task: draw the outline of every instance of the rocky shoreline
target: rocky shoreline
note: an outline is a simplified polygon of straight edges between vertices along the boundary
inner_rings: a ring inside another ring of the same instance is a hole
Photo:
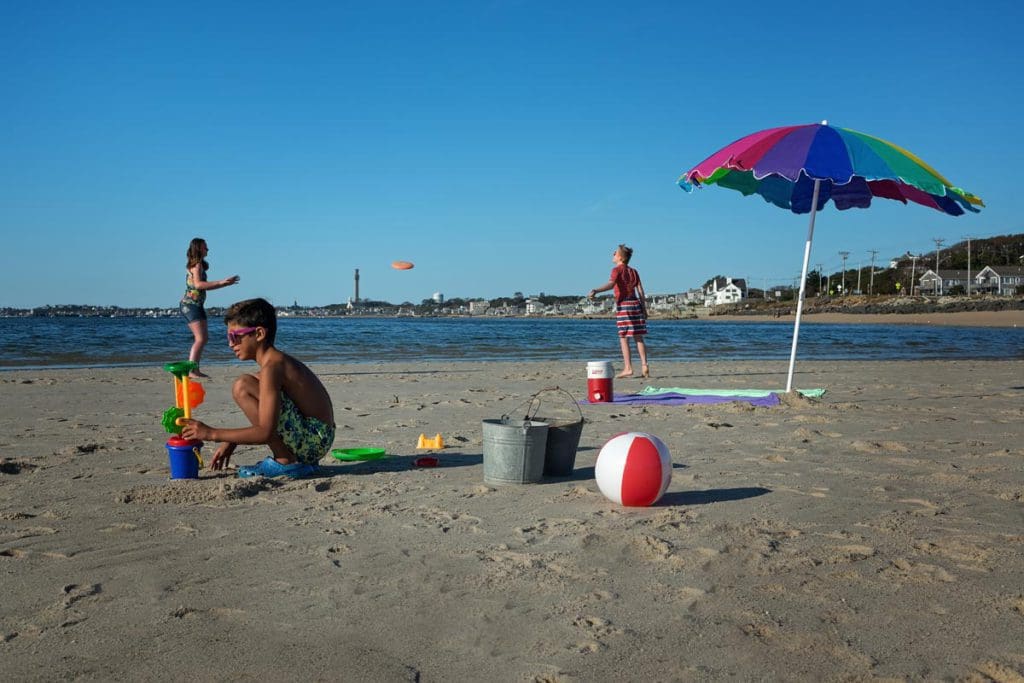
[[[917,297],[889,297],[885,298],[853,296],[845,298],[819,298],[806,300],[803,310],[804,314],[810,315],[827,313],[842,314],[923,314],[1014,311],[1024,310],[1024,297],[941,297],[937,298]],[[728,316],[761,316],[778,317],[795,313],[795,302],[752,304],[748,303],[741,306],[719,307],[709,313],[709,317]]]

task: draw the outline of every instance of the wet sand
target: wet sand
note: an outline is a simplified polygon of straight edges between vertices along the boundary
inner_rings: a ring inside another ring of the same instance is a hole
[[[492,486],[483,482],[481,419],[519,413],[530,394],[555,384],[584,395],[583,367],[576,363],[412,363],[317,366],[335,402],[338,447],[385,446],[389,458],[361,464],[324,459],[325,475],[308,481],[246,480],[204,470],[199,480],[170,480],[160,415],[172,400],[170,377],[158,368],[0,372],[0,459],[0,659],[6,680],[358,680],[362,681],[885,680],[1020,681],[1024,675],[1024,361],[920,361],[916,362],[800,362],[796,384],[828,390],[820,401],[791,397],[768,409],[740,403],[705,406],[582,406],[586,420],[573,476],[530,485]],[[598,450],[613,435],[631,429],[661,436],[673,453],[673,480],[663,500],[651,508],[623,508],[605,499],[592,478]],[[659,363],[653,359],[654,387],[779,388],[785,382],[786,362]],[[242,368],[214,367],[198,417],[214,424],[242,424],[230,398],[230,381]],[[447,443],[437,468],[415,468],[417,437],[440,432]],[[545,417],[573,419],[573,404],[552,396],[540,408]],[[256,462],[266,450],[241,446],[236,464]],[[617,380],[618,391],[640,390],[644,379]]]

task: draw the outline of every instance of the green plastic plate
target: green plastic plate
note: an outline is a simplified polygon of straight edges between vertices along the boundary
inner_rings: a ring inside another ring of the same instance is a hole
[[[382,458],[386,456],[386,449],[382,448],[338,448],[331,451],[333,457],[339,460],[350,461],[357,461],[374,460]]]

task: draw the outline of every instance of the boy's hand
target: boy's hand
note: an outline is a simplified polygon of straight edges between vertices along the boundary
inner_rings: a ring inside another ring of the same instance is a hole
[[[206,424],[196,420],[188,419],[183,421],[183,427],[181,435],[183,438],[193,440],[207,440],[210,438],[212,431]]]
[[[229,465],[230,459],[235,449],[235,444],[227,443],[222,443],[217,449],[209,464],[209,469],[216,470],[226,469]]]

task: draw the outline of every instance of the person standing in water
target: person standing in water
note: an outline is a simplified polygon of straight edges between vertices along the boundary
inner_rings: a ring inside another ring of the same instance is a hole
[[[189,360],[197,364],[196,369],[189,376],[193,378],[204,378],[209,376],[200,371],[198,365],[204,348],[208,341],[208,332],[207,315],[204,307],[207,290],[223,288],[237,283],[240,279],[238,275],[216,281],[207,281],[207,272],[209,265],[205,259],[208,253],[208,248],[204,238],[192,238],[187,251],[187,260],[186,291],[180,302],[180,310],[194,336],[194,342],[190,349]]]
[[[613,253],[612,259],[615,266],[611,272],[610,279],[604,284],[591,290],[587,297],[593,299],[598,292],[613,290],[616,303],[616,322],[624,364],[624,370],[616,376],[620,378],[630,377],[634,374],[632,365],[629,338],[634,339],[641,364],[641,377],[650,377],[645,340],[647,313],[645,299],[645,294],[638,271],[628,265],[633,253],[633,249],[621,243]]]

